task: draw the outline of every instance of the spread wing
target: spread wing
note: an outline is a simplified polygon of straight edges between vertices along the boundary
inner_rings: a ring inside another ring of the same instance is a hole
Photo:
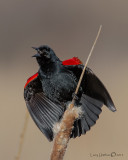
[[[39,79],[38,74],[36,74],[38,75],[33,77],[35,78],[29,78],[29,79],[26,84],[24,90],[24,96],[27,107],[30,114],[32,118],[38,127],[48,139],[50,141],[52,141],[54,136],[52,131],[53,127],[54,124],[59,121],[64,111],[64,109],[63,107],[59,105],[54,103],[50,100],[44,95],[41,83]]]
[[[72,131],[71,138],[76,138],[77,136],[81,136],[81,134],[85,134],[86,132],[90,130],[91,127],[95,124],[98,119],[101,112],[102,112],[102,107],[104,103],[112,112],[116,111],[116,109],[112,100],[107,90],[103,84],[99,79],[93,72],[91,69],[87,68],[86,69],[81,85],[81,86],[83,90],[83,93],[80,101],[82,110],[83,110],[83,116],[79,119],[77,119],[74,123],[74,127]],[[72,71],[77,78],[78,79],[79,79],[84,66],[81,64],[77,64],[75,63],[72,65],[65,63],[66,64],[62,64],[69,70]]]
[[[84,94],[101,102],[107,106],[110,110],[114,112],[115,110],[116,112],[116,109],[112,100],[110,96],[110,95],[107,90],[103,84],[99,79],[93,72],[90,68],[87,67],[81,84]],[[84,66],[82,65],[65,65],[66,68],[73,72],[78,79],[79,79],[80,76]]]
[[[71,138],[76,138],[77,136],[81,136],[81,134],[85,134],[86,132],[90,130],[93,125],[96,124],[97,119],[98,121],[99,116],[102,111],[102,109],[103,103],[99,101],[84,94],[83,94],[81,98],[80,104],[83,112],[82,116],[74,122],[74,127],[72,131]]]

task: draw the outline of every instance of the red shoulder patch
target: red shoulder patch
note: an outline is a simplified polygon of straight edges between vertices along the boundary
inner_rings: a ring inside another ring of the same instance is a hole
[[[28,79],[24,87],[25,89],[27,85],[33,80],[38,77],[38,73],[35,74]]]
[[[73,57],[73,58],[66,60],[61,63],[64,65],[79,65],[83,63],[76,57]]]

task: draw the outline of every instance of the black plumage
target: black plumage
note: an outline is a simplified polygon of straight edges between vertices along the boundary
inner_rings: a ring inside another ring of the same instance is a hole
[[[59,59],[51,48],[47,46],[41,46],[38,48],[33,48],[37,50],[37,54],[33,56],[36,57],[38,63],[40,67],[38,73],[30,78],[25,86],[24,91],[24,97],[29,111],[32,117],[36,124],[39,128],[45,135],[50,142],[54,138],[53,127],[55,123],[60,121],[67,106],[72,99],[74,93],[81,73],[83,69],[83,66],[77,58],[72,60],[68,60],[68,64],[66,64],[59,60]],[[74,127],[71,134],[71,139],[86,133],[96,122],[102,110],[101,109],[104,103],[111,111],[117,111],[110,96],[108,92],[102,83],[92,71],[92,70],[87,67],[77,96],[78,97],[76,103],[82,109],[83,113],[81,117],[74,122]]]

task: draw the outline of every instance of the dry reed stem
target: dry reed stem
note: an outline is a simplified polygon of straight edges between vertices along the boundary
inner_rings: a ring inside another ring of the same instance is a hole
[[[26,111],[25,119],[22,131],[20,138],[20,142],[19,142],[17,155],[15,159],[16,160],[20,160],[21,156],[21,154],[23,147],[24,140],[27,127],[28,124],[29,114],[27,110]]]
[[[53,149],[51,155],[50,160],[63,160],[64,155],[67,147],[67,145],[69,141],[72,129],[73,129],[73,125],[76,118],[77,119],[79,116],[79,112],[77,112],[76,108],[74,106],[75,101],[75,97],[74,95],[72,102],[67,109],[64,114],[62,119],[60,123],[60,127],[59,131],[56,136],[55,135]],[[91,56],[93,50],[100,34],[102,26],[100,26],[100,27],[95,40],[92,47],[86,62],[84,68],[82,72],[76,89],[75,94],[77,94],[83,77],[84,73],[88,63],[89,59]]]

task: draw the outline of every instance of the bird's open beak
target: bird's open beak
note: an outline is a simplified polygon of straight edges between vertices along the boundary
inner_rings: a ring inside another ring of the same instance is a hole
[[[38,53],[32,56],[33,57],[40,57],[42,56]],[[38,51],[38,48],[36,47],[31,47],[35,50]]]
[[[40,57],[42,56],[38,53],[32,56],[33,57]]]

